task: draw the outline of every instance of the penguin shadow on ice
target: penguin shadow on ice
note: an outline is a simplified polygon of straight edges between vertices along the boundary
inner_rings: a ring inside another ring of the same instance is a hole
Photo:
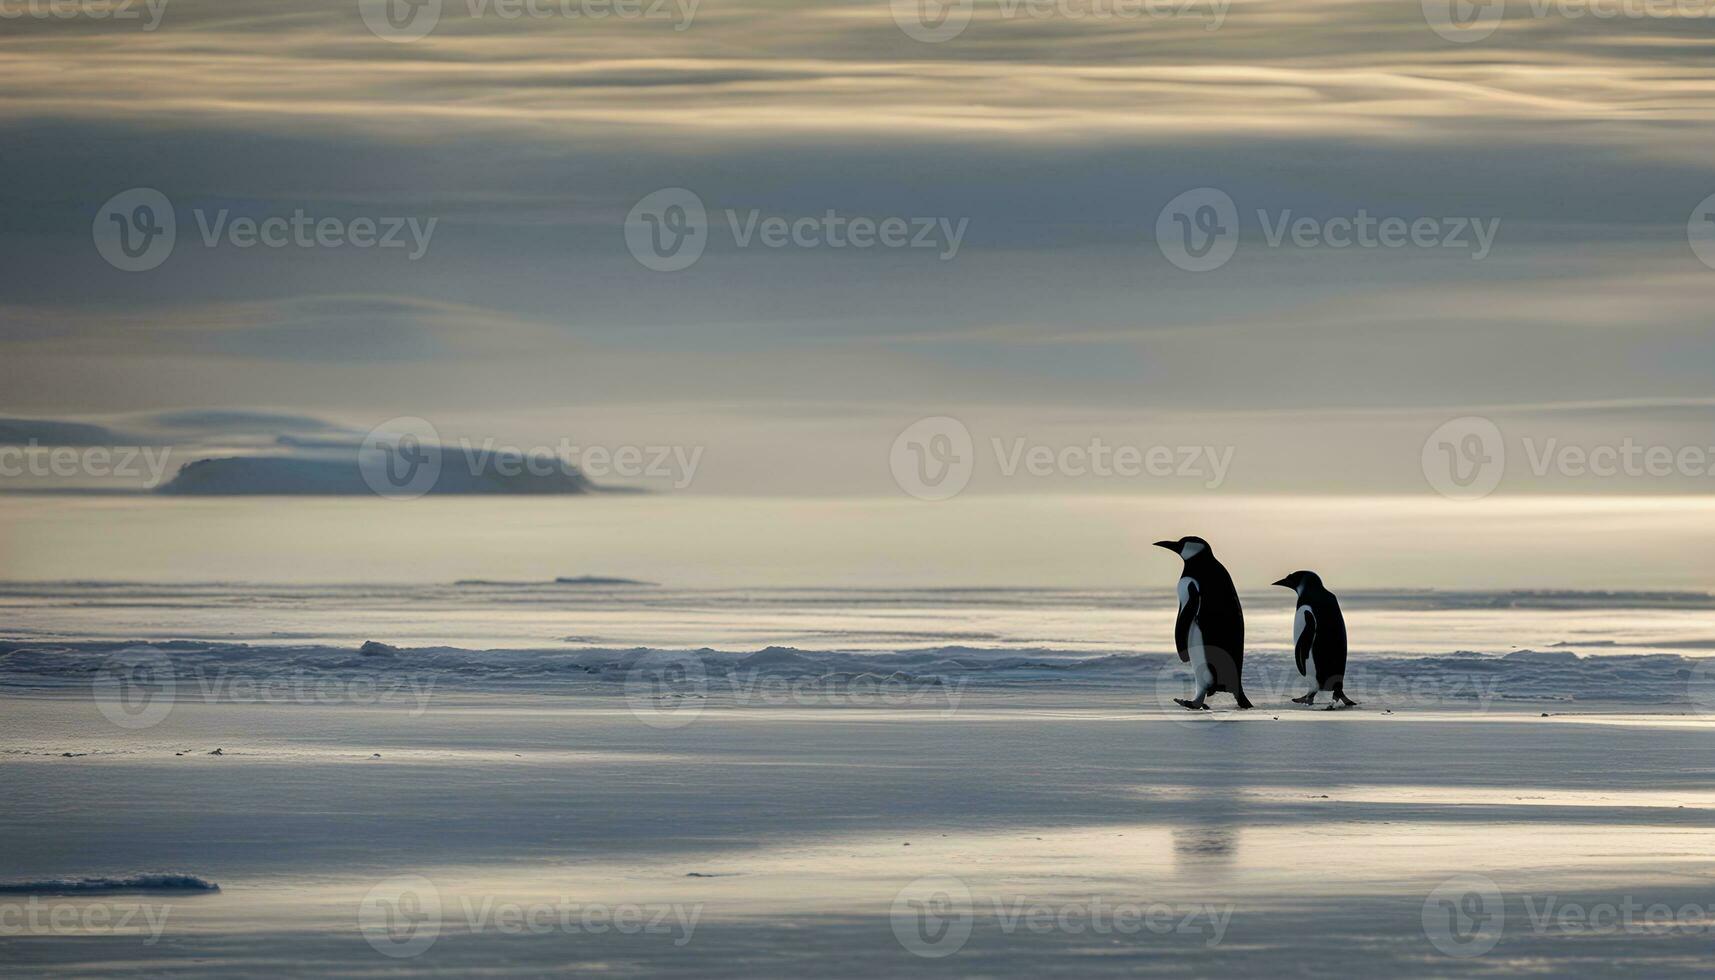
[[[1181,772],[1160,772],[1149,786],[1140,788],[1145,808],[1140,820],[1166,834],[1166,847],[1161,846],[1161,838],[1151,835],[1147,847],[1148,861],[1161,864],[1158,869],[1185,882],[1205,882],[1243,872],[1247,829],[1267,821],[1267,815],[1257,814],[1251,787],[1270,783],[1265,774],[1240,765],[1231,771],[1207,768],[1186,769]],[[1244,744],[1262,750],[1274,730],[1264,725],[1220,726]]]
[[[1199,783],[1186,785],[1171,818],[1171,848],[1173,873],[1187,881],[1202,881],[1240,871],[1244,830],[1257,818],[1251,811],[1249,789],[1262,775],[1241,764],[1228,770],[1198,774]],[[1241,744],[1253,744],[1259,735],[1244,736],[1245,725],[1232,730]],[[1267,729],[1251,729],[1259,734]]]
[[[1310,681],[1310,688],[1303,696],[1291,699],[1294,704],[1313,706],[1319,693],[1329,693],[1333,698],[1326,710],[1335,710],[1337,706],[1353,707],[1358,704],[1344,693],[1343,687],[1348,651],[1346,628],[1337,597],[1325,588],[1320,577],[1313,571],[1299,570],[1292,573],[1272,584],[1294,590],[1296,598],[1293,632],[1294,659],[1298,672]]]
[[[1203,814],[1203,821],[1188,826],[1174,827],[1171,832],[1174,870],[1177,874],[1190,878],[1198,878],[1214,873],[1230,872],[1237,867],[1241,827],[1237,819],[1229,815],[1213,817]]]

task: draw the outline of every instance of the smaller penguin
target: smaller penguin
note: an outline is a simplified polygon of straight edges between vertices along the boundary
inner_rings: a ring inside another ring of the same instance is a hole
[[[1297,606],[1294,622],[1294,649],[1298,672],[1314,680],[1310,689],[1303,697],[1291,699],[1294,703],[1312,705],[1318,692],[1331,692],[1335,700],[1348,707],[1357,704],[1343,693],[1343,686],[1348,650],[1346,629],[1337,597],[1326,589],[1317,573],[1299,570],[1272,584],[1296,590]]]

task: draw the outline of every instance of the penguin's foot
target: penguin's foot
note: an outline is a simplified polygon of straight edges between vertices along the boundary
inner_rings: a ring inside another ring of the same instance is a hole
[[[1298,698],[1291,699],[1292,703],[1295,703],[1305,705],[1312,705],[1314,702],[1314,694],[1308,694]]]
[[[1347,707],[1354,707],[1358,705],[1358,703],[1342,694],[1337,693],[1335,696],[1340,703]]]
[[[1247,710],[1251,709],[1255,706],[1246,699],[1240,698],[1237,705],[1239,710]]]
[[[1207,705],[1199,701],[1192,701],[1187,699],[1175,698],[1176,703],[1190,710],[1210,710]]]

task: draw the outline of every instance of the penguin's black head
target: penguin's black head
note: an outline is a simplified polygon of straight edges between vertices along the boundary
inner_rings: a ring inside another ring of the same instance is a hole
[[[1322,585],[1320,578],[1315,572],[1300,570],[1291,573],[1282,579],[1272,584],[1301,591],[1307,588],[1320,589]]]
[[[1154,546],[1161,547],[1174,552],[1186,560],[1202,555],[1212,556],[1212,550],[1204,539],[1194,536],[1187,536],[1175,541],[1162,541],[1154,542]]]

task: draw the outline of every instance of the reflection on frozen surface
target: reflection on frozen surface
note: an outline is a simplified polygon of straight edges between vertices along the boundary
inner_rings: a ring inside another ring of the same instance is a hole
[[[184,697],[155,726],[121,729],[77,688],[0,688],[0,768],[4,879],[17,881],[155,870],[198,875],[221,884],[218,895],[57,899],[72,910],[136,903],[170,912],[158,943],[73,925],[52,936],[0,936],[7,961],[87,976],[143,964],[162,971],[363,973],[391,967],[361,933],[364,911],[401,877],[430,882],[441,917],[435,946],[407,964],[411,971],[471,972],[502,963],[521,975],[628,964],[634,972],[749,977],[782,948],[809,959],[811,976],[889,975],[921,966],[889,929],[890,908],[913,881],[952,878],[969,897],[971,933],[955,971],[1012,976],[1269,971],[1307,976],[1329,945],[1360,952],[1376,976],[1526,969],[1552,974],[1673,974],[1707,957],[1707,930],[1577,937],[1530,928],[1544,902],[1715,904],[1709,742],[1715,723],[1694,714],[1504,703],[1471,710],[1168,712],[1134,684],[1070,688],[1038,682],[969,691],[954,705],[712,703],[682,727],[652,728],[622,694],[471,691],[451,682],[420,702],[305,704]],[[1472,962],[1445,958],[1425,934],[1425,900],[1454,875],[1492,881],[1511,924],[1493,952]],[[590,907],[664,909],[674,933],[511,935],[496,928],[494,914]],[[1121,936],[1017,925],[1112,907],[1150,909],[1197,929]],[[384,907],[402,913],[430,907],[393,896]]]
[[[1240,832],[1237,828],[1216,826],[1199,828],[1174,830],[1173,845],[1176,865],[1181,872],[1208,869],[1231,869],[1237,865]]]

